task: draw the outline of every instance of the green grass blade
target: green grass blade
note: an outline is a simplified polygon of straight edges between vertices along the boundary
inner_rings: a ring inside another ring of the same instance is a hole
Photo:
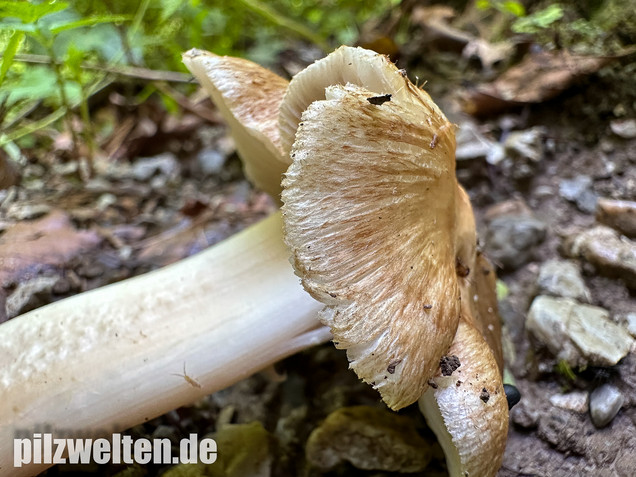
[[[2,84],[5,78],[7,73],[13,62],[15,55],[19,48],[24,38],[25,34],[23,31],[18,31],[16,30],[10,38],[6,48],[2,57],[2,63],[0,66],[0,85]]]

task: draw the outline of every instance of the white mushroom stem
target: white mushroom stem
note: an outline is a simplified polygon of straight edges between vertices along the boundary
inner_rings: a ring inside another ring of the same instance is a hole
[[[459,325],[455,338],[448,354],[456,356],[462,365],[449,376],[438,375],[431,379],[432,384],[418,401],[420,409],[437,438],[444,451],[450,477],[475,477],[494,476],[501,465],[508,426],[507,400],[500,380],[493,379],[491,369],[497,369],[496,361],[488,345],[477,329],[462,320]]]
[[[331,333],[317,321],[317,311],[323,307],[303,290],[288,261],[288,252],[283,244],[280,214],[275,215],[200,254],[154,272],[57,302],[20,316],[0,326],[0,476],[35,475],[47,466],[13,467],[13,440],[19,433],[50,432],[68,437],[120,431],[143,422],[230,385],[297,351],[328,340]]]

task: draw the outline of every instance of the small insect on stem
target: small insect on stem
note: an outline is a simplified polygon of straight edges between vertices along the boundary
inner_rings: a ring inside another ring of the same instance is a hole
[[[429,145],[431,149],[433,149],[437,146],[439,138],[451,125],[451,123],[447,122],[447,123],[440,127],[437,132],[435,132]]]
[[[175,376],[181,377],[191,386],[198,389],[202,389],[201,385],[198,381],[191,377],[187,375],[186,370],[185,362],[184,361],[183,370],[183,374],[175,373],[170,373]]]
[[[392,94],[385,94],[383,95],[375,96],[367,98],[368,102],[374,105],[381,105],[385,103],[386,102],[391,101]]]

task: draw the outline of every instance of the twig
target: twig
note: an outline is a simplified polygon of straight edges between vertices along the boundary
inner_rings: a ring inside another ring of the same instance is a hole
[[[155,88],[164,94],[174,99],[181,108],[192,113],[209,122],[215,124],[219,122],[219,119],[216,115],[212,113],[210,108],[197,107],[188,97],[177,91],[171,88],[166,84],[162,82],[156,82],[154,84]]]
[[[86,63],[82,63],[82,68],[92,70],[128,77],[136,78],[151,81],[160,81],[186,83],[192,82],[192,76],[188,74],[173,71],[155,70],[140,67],[124,66],[102,65]],[[52,64],[51,58],[46,55],[24,54],[19,54],[14,56],[14,61],[19,61],[27,63]]]

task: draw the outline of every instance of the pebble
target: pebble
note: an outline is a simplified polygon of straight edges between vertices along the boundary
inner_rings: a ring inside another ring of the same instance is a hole
[[[636,202],[623,200],[615,200],[604,198],[600,198],[597,203],[596,218],[599,222],[609,226],[619,231],[623,234],[631,238],[636,238]]]
[[[529,160],[533,162],[538,162],[542,159],[544,151],[543,148],[543,142],[546,132],[546,127],[538,126],[522,131],[513,131],[507,137],[504,143],[507,157],[516,160]]]
[[[15,202],[8,207],[6,214],[8,218],[14,219],[20,221],[33,220],[43,216],[50,212],[52,209],[50,205],[44,204],[27,204],[20,202]]]
[[[591,177],[583,175],[579,175],[572,179],[564,179],[560,181],[559,188],[560,195],[567,200],[576,204],[577,208],[583,212],[591,214],[595,212],[597,204],[598,198],[592,189],[593,181]]]
[[[330,469],[344,461],[348,462],[358,469],[408,473],[421,472],[426,468],[432,457],[431,444],[417,433],[414,422],[408,418],[389,411],[368,406],[355,406],[341,408],[331,413],[319,427],[313,430],[306,444],[306,454],[308,462],[321,469]]]
[[[511,201],[498,204],[486,212],[487,228],[485,239],[486,247],[489,257],[496,263],[501,265],[504,269],[511,270],[518,269],[532,259],[534,254],[534,247],[545,238],[547,227],[545,223],[537,219],[525,205],[518,201]]]
[[[591,297],[590,292],[582,278],[579,266],[574,261],[555,260],[551,260],[546,262],[541,266],[537,280],[539,294],[556,296],[575,299],[582,302],[589,302]]]
[[[170,179],[172,179],[179,175],[180,169],[177,157],[171,153],[164,153],[153,157],[141,158],[136,160],[132,167],[132,174],[135,179],[141,181],[147,181],[158,175]]]
[[[552,405],[563,409],[573,411],[582,414],[588,412],[588,393],[581,391],[573,391],[565,394],[555,394],[550,397],[549,400]]]
[[[540,418],[540,414],[538,409],[527,403],[522,400],[521,402],[510,411],[512,422],[517,426],[523,429],[532,429],[537,427]]]
[[[488,163],[499,166],[505,175],[511,177],[516,180],[525,180],[534,176],[535,171],[538,164],[544,156],[545,150],[544,146],[545,128],[539,126],[530,129],[519,131],[513,131],[507,134],[503,143],[493,143],[491,148],[486,157]]]
[[[615,230],[605,226],[597,226],[585,231],[567,236],[563,242],[563,251],[571,257],[584,259],[595,266],[599,273],[607,276],[621,278],[629,288],[636,289],[636,242],[620,236]]]
[[[625,139],[632,139],[636,138],[636,119],[618,119],[610,122],[610,128],[613,133],[618,136]]]
[[[590,415],[593,423],[597,428],[601,428],[609,424],[620,410],[624,402],[624,397],[616,387],[610,384],[603,384],[590,393],[589,400]]]
[[[54,276],[46,276],[40,275],[26,281],[19,283],[16,288],[6,300],[6,317],[12,318],[37,306],[41,305],[40,301],[37,296],[40,294],[50,294],[53,288],[58,281],[60,277],[56,275]]]
[[[477,125],[471,121],[463,121],[457,131],[456,136],[457,147],[456,148],[456,157],[457,161],[485,158],[492,149],[494,142],[484,137],[479,130]]]
[[[612,366],[629,353],[634,341],[624,328],[610,320],[608,311],[599,307],[581,304],[569,298],[556,298],[545,296],[539,296],[534,299],[529,311],[526,325],[529,332],[541,343],[546,346],[557,359],[566,361],[571,367],[598,366]]]
[[[624,319],[625,325],[628,331],[632,336],[636,337],[636,312],[632,312],[627,314]]]
[[[228,157],[216,150],[212,149],[203,149],[197,154],[196,159],[199,166],[202,172],[205,176],[219,174],[223,168]]]

